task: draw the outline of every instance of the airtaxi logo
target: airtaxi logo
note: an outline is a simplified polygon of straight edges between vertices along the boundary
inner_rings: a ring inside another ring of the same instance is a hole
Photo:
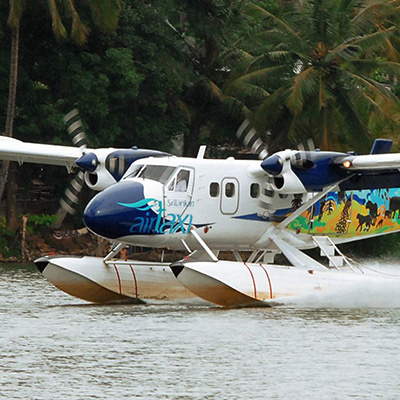
[[[147,198],[134,203],[122,203],[118,202],[119,205],[140,211],[141,211],[140,215],[135,217],[129,231],[134,234],[160,234],[181,232],[184,234],[189,234],[192,224],[193,217],[190,213],[183,218],[180,214],[170,213],[164,214],[167,210],[162,207],[162,202],[153,198]]]

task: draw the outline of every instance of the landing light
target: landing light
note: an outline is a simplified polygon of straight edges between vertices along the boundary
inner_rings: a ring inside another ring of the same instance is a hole
[[[343,165],[344,168],[350,168],[352,164],[351,161],[347,160],[345,161],[344,161],[342,165]]]

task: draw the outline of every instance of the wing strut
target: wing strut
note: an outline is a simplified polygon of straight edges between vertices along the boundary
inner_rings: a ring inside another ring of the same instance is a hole
[[[126,243],[120,242],[118,243],[114,243],[113,248],[112,246],[111,250],[103,260],[104,263],[106,263],[116,255],[120,250],[126,246]]]
[[[212,261],[217,262],[218,260],[218,259],[212,251],[204,241],[199,235],[196,231],[194,227],[193,229],[193,225],[190,230],[190,234],[194,237],[203,249],[211,259]]]
[[[314,269],[323,270],[327,270],[327,268],[301,251],[282,240],[275,237],[271,237],[271,239],[279,249],[285,256],[293,266],[300,268],[311,270]]]

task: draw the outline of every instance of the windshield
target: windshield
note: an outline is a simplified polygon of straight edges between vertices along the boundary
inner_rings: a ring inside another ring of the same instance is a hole
[[[129,174],[128,174],[122,179],[132,178],[136,177],[140,171],[143,167],[143,163],[142,165],[138,165],[132,164],[132,165],[129,170]]]
[[[161,183],[164,184],[169,178],[175,170],[175,167],[171,167],[151,165],[148,165],[141,169],[139,174],[136,176],[144,179],[148,179],[156,181]]]

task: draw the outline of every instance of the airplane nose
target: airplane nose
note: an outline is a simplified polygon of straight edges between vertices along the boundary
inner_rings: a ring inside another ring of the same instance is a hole
[[[84,220],[85,224],[91,231],[100,236],[110,239],[114,239],[134,234],[139,234],[144,233],[148,234],[154,232],[141,232],[139,228],[143,225],[143,221],[153,218],[157,220],[157,215],[152,208],[153,206],[157,212],[157,199],[145,199],[143,186],[141,183],[128,181],[130,182],[119,182],[113,185],[96,195],[88,204],[84,212]]]
[[[283,166],[280,157],[276,155],[272,155],[263,161],[262,160],[261,166],[266,172],[272,175],[278,175],[282,172]]]

